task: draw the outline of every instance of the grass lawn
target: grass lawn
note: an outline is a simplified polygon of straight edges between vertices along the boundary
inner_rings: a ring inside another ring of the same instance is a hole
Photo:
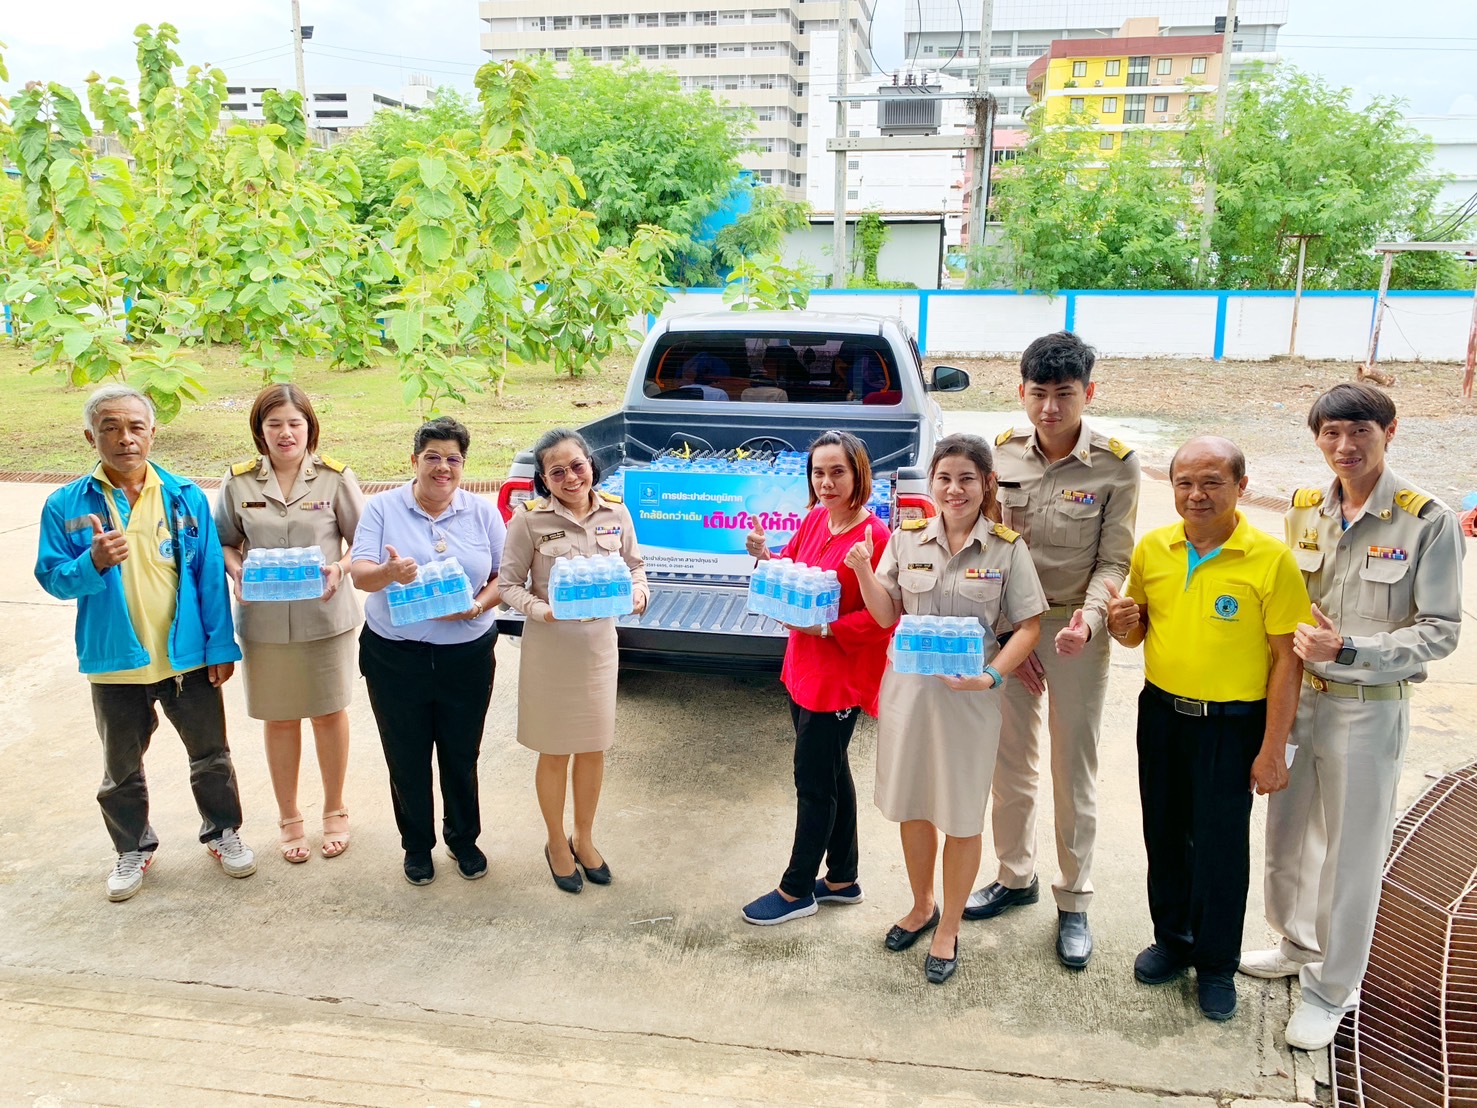
[[[541,432],[553,426],[583,424],[619,407],[632,364],[630,356],[609,361],[604,371],[579,378],[555,377],[548,366],[514,369],[500,398],[491,391],[470,395],[466,406],[449,401],[441,411],[464,422],[473,434],[466,474],[470,478],[502,478],[516,452],[529,446]],[[331,370],[325,362],[302,361],[295,379],[311,398],[322,427],[320,449],[351,466],[363,480],[395,480],[408,476],[413,433],[423,420],[419,412],[400,402],[400,383],[391,362],[366,370]],[[0,470],[73,474],[90,467],[96,459],[81,432],[81,409],[88,391],[65,386],[56,368],[47,367],[32,373],[29,349],[0,344]],[[206,395],[161,429],[154,446],[154,458],[171,470],[192,477],[220,477],[228,465],[255,455],[247,415],[261,384],[252,372],[240,367],[236,347],[220,346],[191,352],[202,365]]]

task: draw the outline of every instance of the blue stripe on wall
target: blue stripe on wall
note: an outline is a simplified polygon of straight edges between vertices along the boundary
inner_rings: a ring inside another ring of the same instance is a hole
[[[1213,359],[1222,360],[1224,355],[1227,314],[1229,293],[1221,290],[1217,295],[1214,339],[1213,346]]]

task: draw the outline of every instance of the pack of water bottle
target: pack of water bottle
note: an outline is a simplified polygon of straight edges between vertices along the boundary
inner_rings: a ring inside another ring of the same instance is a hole
[[[841,588],[836,570],[824,570],[785,558],[760,561],[751,575],[747,603],[748,610],[793,626],[806,627],[833,622],[838,618]]]
[[[889,480],[882,478],[874,478],[871,495],[865,507],[876,516],[881,522],[890,526],[891,516],[892,485]]]
[[[414,582],[408,585],[392,584],[385,589],[392,626],[396,627],[465,612],[472,608],[473,596],[470,582],[458,559],[453,557],[420,565]]]
[[[579,556],[557,559],[552,569],[549,584],[549,597],[554,616],[559,620],[599,619],[633,613],[633,584],[629,566],[618,556],[598,556],[591,557]]]
[[[287,601],[321,598],[324,587],[324,557],[320,547],[298,548],[268,548],[254,547],[248,550],[244,563],[241,590],[243,599],[249,602]]]
[[[893,668],[898,673],[933,675],[978,676],[984,671],[984,629],[976,618],[902,615],[893,638]]]

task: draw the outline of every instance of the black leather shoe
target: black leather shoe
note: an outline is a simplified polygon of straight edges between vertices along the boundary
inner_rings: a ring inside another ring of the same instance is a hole
[[[599,885],[610,885],[612,876],[607,862],[603,862],[597,867],[590,867],[581,861],[576,853],[571,836],[568,841],[577,866],[583,870],[585,878],[591,883]]]
[[[894,925],[887,934],[885,940],[885,945],[888,950],[895,952],[904,951],[914,945],[920,936],[936,927],[940,921],[941,915],[940,910],[937,905],[932,914],[922,927],[916,930],[910,931],[898,925]]]
[[[1236,1012],[1237,1000],[1233,974],[1197,974],[1197,996],[1200,1009],[1206,1018],[1216,1021],[1229,1020]]]
[[[403,868],[405,879],[413,885],[421,886],[431,884],[435,878],[434,865],[430,851],[423,852],[407,852],[404,859]]]
[[[1034,875],[1029,885],[1020,889],[1010,889],[997,882],[973,892],[968,899],[963,914],[964,919],[981,920],[995,917],[1011,907],[1036,903],[1039,899],[1039,880]]]
[[[546,844],[544,851],[549,870],[557,887],[563,891],[570,893],[577,894],[582,891],[584,883],[578,865],[572,874],[561,876],[553,870],[550,853]]]
[[[1087,964],[1094,948],[1086,912],[1070,912],[1058,910],[1058,932],[1056,951],[1060,962],[1066,967],[1072,969],[1083,969]]]
[[[457,865],[460,876],[468,880],[474,880],[484,877],[488,871],[488,863],[485,855],[476,845],[470,845],[460,848],[459,852],[454,852],[448,846],[447,853]]]
[[[1148,947],[1137,956],[1134,963],[1134,976],[1141,984],[1154,985],[1167,983],[1180,975],[1187,967],[1186,963],[1154,944]]]
[[[939,958],[930,954],[926,957],[924,966],[926,979],[931,983],[937,985],[942,984],[946,981],[956,972],[958,964],[958,942],[956,937],[954,956],[948,959]]]

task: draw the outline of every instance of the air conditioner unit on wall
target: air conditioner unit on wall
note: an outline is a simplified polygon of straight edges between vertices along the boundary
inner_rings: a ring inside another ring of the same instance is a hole
[[[1159,118],[1159,122],[1168,122],[1170,118],[1168,114],[1162,114]]]
[[[1161,79],[1157,78],[1153,78],[1150,83],[1155,86],[1161,85],[1162,83]]]
[[[1186,83],[1186,78],[1182,76],[1176,79],[1176,83],[1182,85]]]
[[[1103,81],[1100,79],[1094,81],[1094,87],[1100,87],[1103,85]]]

